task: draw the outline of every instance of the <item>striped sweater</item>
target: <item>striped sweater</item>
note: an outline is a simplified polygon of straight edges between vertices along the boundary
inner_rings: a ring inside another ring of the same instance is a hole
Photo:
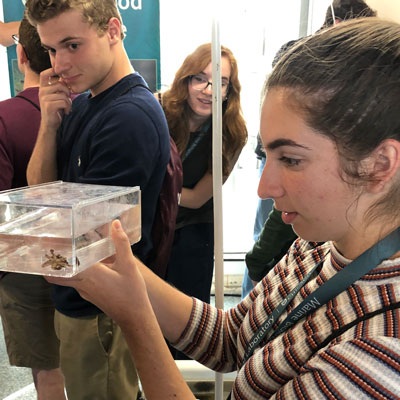
[[[243,358],[247,345],[264,320],[291,291],[313,266],[323,260],[323,264],[300,291],[277,321],[274,328],[305,298],[350,262],[342,257],[330,242],[320,245],[299,239],[293,245],[288,253],[240,304],[225,313],[195,299],[190,320],[180,339],[175,346],[208,367],[220,372],[239,370],[233,388],[232,399],[367,399],[400,399],[400,308],[388,311],[356,324],[319,351],[315,350],[332,332],[366,314],[400,301],[400,259],[386,260],[325,305],[317,309],[281,335],[270,341],[266,338],[243,366]]]

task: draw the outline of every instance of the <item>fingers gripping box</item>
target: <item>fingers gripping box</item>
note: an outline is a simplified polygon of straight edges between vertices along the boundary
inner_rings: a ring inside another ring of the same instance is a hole
[[[115,250],[111,237],[111,222],[115,219],[119,219],[132,245],[141,239],[141,215],[140,192],[139,187],[125,187],[72,183],[57,181],[51,183],[0,192],[0,270],[14,272],[53,276],[70,277],[99,261],[114,254]]]

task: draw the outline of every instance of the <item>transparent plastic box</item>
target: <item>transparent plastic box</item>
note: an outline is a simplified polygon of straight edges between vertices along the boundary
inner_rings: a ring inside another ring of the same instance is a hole
[[[125,187],[70,183],[57,181],[51,183],[0,192],[0,270],[41,275],[70,277],[99,261],[115,253],[115,249],[110,234],[111,221],[119,219],[132,244],[141,239],[141,218],[140,189],[136,187]]]

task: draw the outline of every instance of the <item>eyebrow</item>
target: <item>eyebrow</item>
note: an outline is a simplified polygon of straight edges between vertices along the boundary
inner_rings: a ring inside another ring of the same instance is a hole
[[[266,147],[269,150],[273,150],[283,146],[289,146],[302,148],[307,150],[311,150],[312,149],[308,147],[295,142],[295,141],[288,139],[276,139],[268,144]]]
[[[59,42],[59,44],[63,44],[71,40],[78,40],[81,38],[77,37],[75,37],[69,36],[65,38]],[[47,45],[43,43],[41,44],[43,48],[49,49],[53,47]]]
[[[60,44],[62,44],[69,41],[74,40],[79,40],[82,38],[78,37],[68,36],[70,37],[67,37],[60,41]]]
[[[230,78],[225,76],[221,76],[221,80],[225,79],[225,80],[229,81],[230,79]],[[207,76],[207,74],[202,71],[199,73],[195,75],[200,75]]]

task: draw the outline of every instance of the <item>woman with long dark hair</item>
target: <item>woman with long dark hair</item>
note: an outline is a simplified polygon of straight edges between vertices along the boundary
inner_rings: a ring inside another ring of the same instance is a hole
[[[194,399],[171,357],[163,338],[163,334],[179,349],[210,368],[221,372],[238,371],[231,394],[231,399],[400,399],[400,116],[400,24],[368,18],[343,23],[298,43],[278,62],[267,81],[261,117],[261,138],[268,156],[258,190],[260,197],[272,197],[286,224],[290,224],[299,236],[288,252],[240,304],[225,312],[183,294],[166,284],[132,256],[127,238],[118,222],[114,222],[113,234],[118,258],[112,268],[100,263],[83,273],[72,285],[113,317],[120,324],[130,346],[147,399],[171,398]]]

